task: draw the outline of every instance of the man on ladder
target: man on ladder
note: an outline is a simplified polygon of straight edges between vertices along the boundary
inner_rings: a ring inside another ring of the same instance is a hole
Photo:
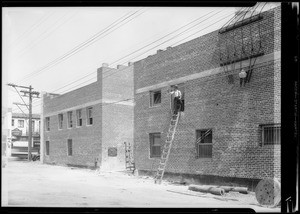
[[[173,103],[174,105],[173,110],[174,114],[177,114],[178,112],[178,110],[180,110],[182,106],[182,102],[181,97],[182,99],[182,94],[180,90],[178,90],[178,86],[177,85],[173,86],[173,90],[169,93],[174,94],[174,98]]]

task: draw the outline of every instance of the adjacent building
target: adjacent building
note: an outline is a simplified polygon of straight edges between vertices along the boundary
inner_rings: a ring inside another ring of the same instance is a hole
[[[43,160],[44,163],[51,163],[94,168],[99,168],[102,170],[125,170],[125,143],[133,143],[133,101],[134,97],[133,88],[133,67],[130,62],[128,66],[120,65],[115,68],[111,68],[104,62],[102,67],[97,70],[97,81],[73,91],[60,95],[47,93],[43,95],[43,131],[44,129],[43,140],[44,144],[42,148]]]
[[[156,54],[134,63],[134,90],[135,94],[134,123],[134,155],[136,168],[141,173],[156,172],[159,163],[162,148],[166,139],[171,117],[171,98],[169,90],[172,85],[178,85],[183,94],[184,108],[181,113],[169,159],[166,168],[166,176],[170,175],[193,176],[203,182],[212,181],[245,182],[253,186],[260,179],[268,177],[275,177],[280,178],[280,147],[281,125],[280,113],[281,61],[280,55],[281,39],[281,8],[278,6],[257,16],[250,17],[224,29],[215,31],[175,47],[170,47],[163,51],[159,50]],[[247,82],[240,73],[243,69],[247,71]],[[200,138],[206,134],[206,138]]]

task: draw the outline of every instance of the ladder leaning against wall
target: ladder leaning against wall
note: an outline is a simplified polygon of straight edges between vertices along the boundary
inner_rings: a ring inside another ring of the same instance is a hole
[[[125,146],[125,158],[126,170],[134,171],[135,169],[135,164],[133,158],[133,152],[132,147],[130,143],[131,142],[124,142]]]
[[[162,153],[160,161],[156,174],[154,178],[155,179],[155,183],[160,184],[162,180],[165,170],[166,166],[169,156],[172,145],[178,122],[180,113],[178,112],[177,114],[173,114],[171,120],[167,136],[167,140],[165,142]]]

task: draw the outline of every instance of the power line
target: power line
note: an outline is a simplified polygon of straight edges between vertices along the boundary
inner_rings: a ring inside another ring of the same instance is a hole
[[[202,31],[207,28],[219,22],[224,19],[224,16],[221,16],[223,17],[219,20],[215,22],[209,26],[208,26],[193,34],[188,36],[188,37],[184,38],[185,39],[193,35],[200,32],[201,31]],[[68,89],[65,91],[69,91],[69,90],[85,83],[95,78],[93,76],[93,78],[86,80],[86,81],[74,86],[74,87]],[[75,81],[74,81],[54,91],[52,92],[54,92],[69,85],[74,84],[72,83],[79,81],[77,80]],[[158,45],[160,45],[177,37],[183,33],[183,32],[179,34],[164,42],[160,44]],[[116,73],[116,72],[113,73],[102,78],[104,79]],[[228,17],[233,14],[228,14],[230,15],[225,16],[226,19]],[[92,74],[94,74],[94,72],[90,74],[85,76],[86,77]],[[109,69],[106,73],[114,69]],[[205,21],[204,19],[202,22]],[[136,58],[139,56],[134,57]],[[65,92],[60,92],[62,93],[66,92],[64,91]],[[210,19],[212,17],[211,15]],[[117,73],[119,71],[118,69]],[[80,81],[82,79],[81,77]],[[122,59],[125,57],[121,58]],[[214,15],[216,15],[215,13]],[[181,39],[180,41],[182,41]],[[156,45],[155,47],[157,47]]]
[[[160,44],[155,46],[155,47],[150,49],[143,53],[133,58],[134,59],[151,50],[162,44],[163,44],[177,37],[187,31],[186,29],[185,31],[180,33],[175,36],[174,36],[170,39],[161,43]],[[71,89],[76,88],[76,87],[81,85],[94,79],[94,78],[95,77],[91,78],[70,88],[60,93],[64,93],[70,90]],[[95,74],[94,72],[89,74],[81,78],[60,88],[52,92],[52,93],[57,91],[58,90],[67,86],[73,84],[73,83],[83,79],[84,78],[91,75],[91,74]],[[117,71],[112,73],[102,78],[104,79],[118,72],[119,70]],[[211,25],[209,26],[211,26],[224,19],[224,17],[221,18],[221,19]],[[180,28],[182,28],[194,22],[195,20],[182,27]],[[114,69],[109,69],[109,70],[103,73],[104,74]],[[203,30],[207,28],[207,27],[203,29],[200,29],[202,30],[195,32],[198,33]],[[197,25],[207,20],[206,18],[205,20],[203,20],[199,23]],[[120,61],[120,59],[113,62],[114,63]],[[191,29],[193,27],[195,27],[195,25],[189,28],[187,29]],[[217,13],[212,16],[208,17],[210,18],[217,14]],[[206,16],[207,15],[211,13],[209,13],[203,16],[202,17]],[[176,31],[172,31],[174,32],[178,31],[178,28]],[[143,47],[146,47],[150,45],[147,45]],[[225,17],[226,19],[229,15]],[[124,57],[120,58],[123,59]],[[140,47],[139,51],[141,49]],[[166,37],[161,37],[164,38]],[[230,15],[232,15],[231,13]],[[158,41],[157,39],[156,41]],[[153,41],[152,43],[154,43]],[[131,53],[130,55],[132,55]]]
[[[174,31],[154,41],[147,45],[142,47],[127,55],[111,63],[113,64],[139,51],[164,38],[165,38],[170,35],[182,29],[204,17],[216,11],[212,11],[194,20],[183,26],[182,26]],[[81,80],[86,77],[90,76],[91,75],[95,73],[93,72],[81,77],[81,78],[74,81],[53,91],[54,92],[58,90],[66,87],[72,84]],[[202,21],[198,23],[197,23],[191,27],[187,28],[190,29],[198,25],[208,19],[206,19]],[[185,32],[187,31],[185,29],[185,31],[174,37],[172,37],[172,39],[175,38]],[[93,78],[79,84],[80,85],[89,81],[93,79]],[[210,18],[215,15],[219,13],[218,11],[217,13],[216,13],[209,17]],[[151,50],[154,49],[152,48],[149,50],[147,50],[147,52]],[[160,45],[163,44],[162,42]],[[77,84],[75,87],[78,86]],[[141,56],[141,55],[142,54],[138,55]],[[106,73],[105,71],[104,75]],[[74,88],[73,86],[72,88]]]
[[[38,27],[44,22],[51,16],[55,13],[53,12],[51,12],[51,13],[47,15],[43,18],[39,20],[29,28],[21,35],[13,42],[11,44],[9,47],[12,47],[10,46],[16,43],[21,39],[24,39],[26,36],[27,35],[37,28]]]
[[[52,33],[57,29],[60,27],[72,18],[73,18],[74,14],[75,16],[77,12],[76,12],[64,21],[61,20],[69,14],[67,13],[62,16],[63,17],[58,18],[54,24],[51,26],[55,26],[58,22],[60,22],[62,23],[58,25],[51,31],[48,30],[52,27],[50,27],[36,38],[35,41],[24,48],[23,51],[21,49],[20,53],[20,57],[21,57],[27,52],[37,45],[40,42],[47,38]],[[38,38],[45,34],[46,36],[41,39]]]
[[[127,19],[139,12],[141,10],[137,10],[139,11],[136,11],[124,18],[123,17],[119,19],[113,23],[109,26],[99,32],[86,41],[78,45],[74,48],[62,56],[56,59],[49,63],[45,66],[39,69],[24,77],[23,76],[23,80],[32,77],[32,76],[42,72],[43,71],[47,69],[49,69],[67,59],[71,56],[77,53],[83,49],[89,46],[97,41],[98,37],[102,38],[105,36],[106,36],[122,26],[128,22],[121,24],[123,25],[119,26],[115,29],[112,28],[123,22]],[[108,31],[112,29],[113,29],[113,30],[107,34],[102,37],[99,36],[101,36]],[[142,14],[138,14],[135,18]],[[122,19],[120,22],[118,21],[121,19]],[[131,21],[132,19],[128,20]],[[120,23],[115,23],[118,22]]]

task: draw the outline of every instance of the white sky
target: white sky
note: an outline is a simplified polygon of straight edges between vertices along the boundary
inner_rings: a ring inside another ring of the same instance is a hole
[[[182,7],[81,7],[27,7],[21,8],[9,7],[2,10],[2,107],[12,108],[14,112],[21,112],[13,102],[23,103],[14,88],[5,85],[9,83],[26,86],[32,85],[35,91],[44,92],[63,93],[75,89],[96,81],[96,70],[104,63],[108,63],[111,68],[119,64],[137,61],[155,53],[159,49],[165,49],[169,46],[175,46],[220,28],[231,18],[236,8]],[[99,36],[86,46],[75,54],[61,60],[57,60],[79,45],[87,41],[98,32]],[[40,113],[40,99],[33,99],[33,113]],[[42,68],[52,62],[60,62],[46,69]],[[134,14],[122,22],[120,18]],[[119,24],[113,26],[111,25],[119,19]],[[23,112],[28,113],[27,109],[23,106]],[[28,98],[24,97],[25,102],[28,102]],[[266,10],[271,8],[267,5]],[[132,55],[124,57],[132,53]]]

